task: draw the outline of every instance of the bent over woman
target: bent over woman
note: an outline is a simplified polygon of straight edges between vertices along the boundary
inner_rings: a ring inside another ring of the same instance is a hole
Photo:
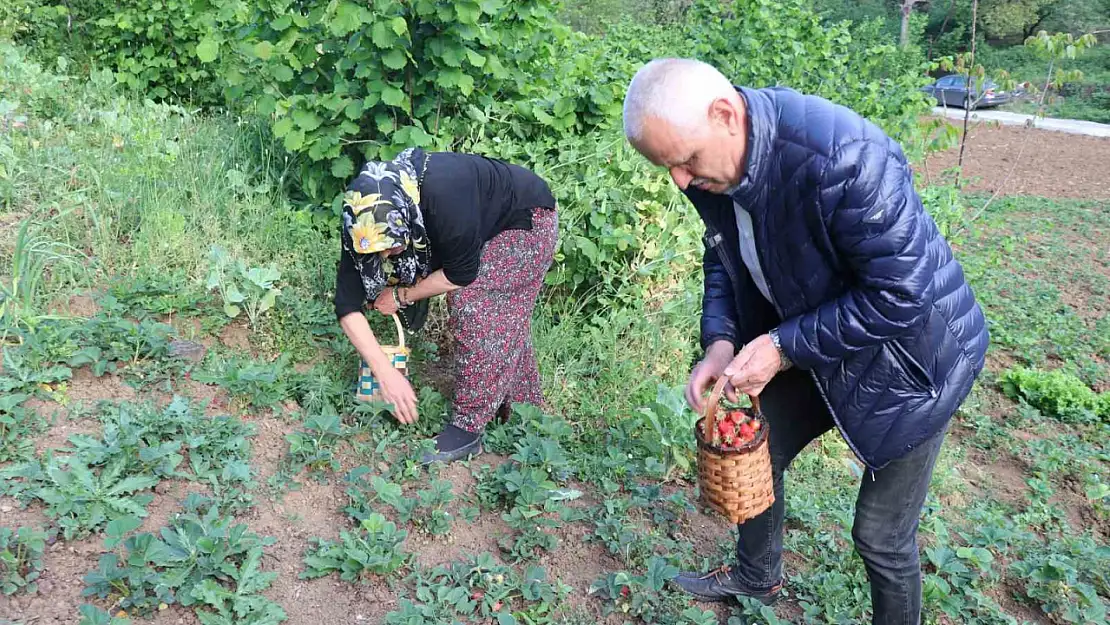
[[[496,415],[505,418],[512,403],[544,403],[532,341],[531,316],[556,247],[558,224],[555,200],[545,180],[523,167],[475,155],[408,148],[390,162],[369,161],[346,189],[343,211],[342,248],[334,300],[335,312],[344,332],[380,382],[383,399],[394,406],[396,419],[409,424],[418,418],[415,393],[404,375],[392,367],[362,312],[368,306],[387,316],[427,305],[427,299],[446,292],[450,329],[455,341],[455,393],[451,421],[435,439],[436,451],[424,457],[424,462],[451,461],[481,453],[481,437],[488,422]]]

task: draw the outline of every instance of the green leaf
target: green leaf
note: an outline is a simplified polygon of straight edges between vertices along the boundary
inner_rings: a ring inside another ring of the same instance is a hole
[[[271,58],[273,50],[273,44],[267,41],[263,41],[256,43],[253,49],[255,56],[262,60],[267,60]]]
[[[476,3],[465,1],[455,1],[454,6],[459,22],[463,24],[477,24],[481,14],[481,9]]]
[[[283,137],[288,134],[293,127],[293,121],[291,117],[286,116],[278,120],[273,126],[272,130],[275,136],[279,138]],[[210,284],[209,289],[214,288],[215,284]]]
[[[346,104],[343,112],[346,117],[351,120],[356,120],[360,119],[364,110],[364,100],[358,99],[353,99]]]
[[[284,145],[287,150],[293,152],[299,151],[303,147],[305,136],[304,130],[299,129],[294,129],[284,137]]]
[[[262,297],[260,305],[260,312],[265,312],[271,309],[275,304],[278,291],[273,289],[271,289]]]
[[[224,305],[223,309],[226,315],[231,318],[235,318],[240,314],[241,310],[239,307],[228,303]]]
[[[288,82],[294,78],[294,72],[290,67],[283,65],[275,67],[271,70],[275,79],[282,82]]]
[[[398,48],[394,48],[382,57],[382,63],[387,67],[391,69],[398,70],[404,68],[407,63],[407,58],[404,52]]]
[[[229,284],[224,297],[226,301],[237,304],[242,302],[246,299],[236,284],[232,283]]]
[[[218,584],[217,581],[210,577],[204,579],[201,583],[194,587],[191,592],[191,596],[211,606],[222,610],[225,600],[233,598],[233,594]]]
[[[375,46],[385,49],[391,47],[395,39],[395,35],[391,34],[385,22],[379,21],[374,24],[371,30],[371,39]]]
[[[268,588],[277,575],[273,572],[261,572],[262,547],[255,547],[249,551],[240,571],[238,592],[240,595],[257,593]]]
[[[392,30],[398,36],[404,36],[408,31],[408,26],[406,20],[402,17],[399,16],[392,19],[390,23]]]
[[[466,51],[467,58],[470,63],[475,67],[483,67],[486,62],[486,58],[480,54],[468,48]]]
[[[105,547],[112,550],[122,539],[124,535],[140,527],[142,522],[138,517],[132,516],[126,516],[110,521],[107,525],[105,531],[106,536]]]
[[[288,28],[292,23],[292,17],[287,14],[270,22],[270,27],[278,31],[282,31]]]
[[[580,236],[576,236],[575,240],[578,248],[581,250],[586,257],[595,263],[598,261],[599,250],[595,243],[584,237]]]
[[[356,4],[348,2],[343,2],[338,6],[335,18],[329,23],[330,31],[335,35],[345,35],[355,31],[359,28],[366,13],[364,8]]]
[[[297,126],[307,132],[312,132],[321,126],[321,119],[314,111],[301,109],[297,109],[292,112],[292,117]]]
[[[663,589],[667,581],[679,574],[679,569],[667,563],[663,558],[657,557],[653,557],[649,563],[646,579],[646,585],[648,589],[654,592],[658,592]]]
[[[198,43],[196,49],[197,57],[204,63],[208,63],[214,61],[218,56],[220,43],[212,38],[205,38]]]
[[[498,625],[517,625],[518,621],[510,612],[502,611],[497,614],[497,619]]]
[[[340,179],[344,179],[350,177],[354,172],[354,165],[351,159],[344,155],[332,160],[331,165],[331,172],[333,176]]]
[[[382,100],[386,105],[394,107],[401,107],[405,100],[405,95],[403,91],[393,86],[387,86],[383,91],[381,96]]]
[[[133,475],[122,480],[107,491],[107,495],[116,496],[126,494],[131,494],[137,491],[152,488],[158,484],[160,479],[150,476],[145,476]]]

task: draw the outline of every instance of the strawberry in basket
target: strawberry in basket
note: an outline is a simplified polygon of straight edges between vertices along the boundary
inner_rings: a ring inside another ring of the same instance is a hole
[[[712,434],[712,444],[716,447],[727,450],[743,448],[754,440],[761,427],[761,422],[744,409],[736,409],[729,412],[722,418],[717,421],[715,430]]]

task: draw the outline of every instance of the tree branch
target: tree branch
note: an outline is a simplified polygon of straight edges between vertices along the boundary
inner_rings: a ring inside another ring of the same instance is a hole
[[[976,47],[976,31],[978,0],[973,0],[972,7],[972,17],[971,40],[970,57],[967,72],[967,77],[966,84],[967,94],[964,106],[965,113],[963,123],[963,133],[961,137],[960,150],[958,160],[955,186],[958,190],[961,187],[962,167],[967,139],[967,129],[972,106],[971,97],[971,84],[972,74],[974,67]]]

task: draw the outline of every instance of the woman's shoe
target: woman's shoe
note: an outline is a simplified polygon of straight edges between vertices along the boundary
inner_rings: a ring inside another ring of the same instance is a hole
[[[436,451],[426,453],[422,456],[421,465],[427,465],[437,462],[447,463],[463,459],[468,459],[482,453],[482,439],[481,434],[472,433],[452,425],[447,425],[443,432],[435,437],[435,443]]]

